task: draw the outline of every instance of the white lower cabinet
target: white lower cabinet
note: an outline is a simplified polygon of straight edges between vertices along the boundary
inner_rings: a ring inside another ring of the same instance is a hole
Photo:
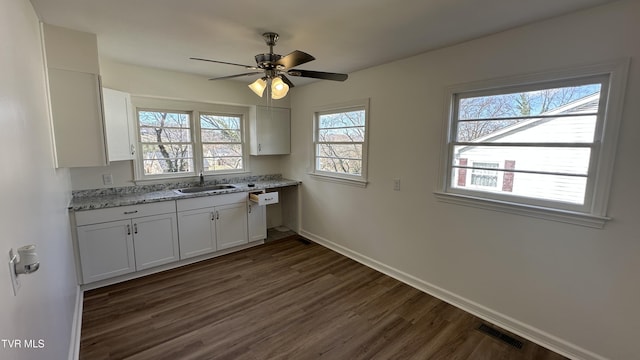
[[[229,248],[248,243],[247,217],[246,194],[241,202],[227,205],[223,205],[216,207],[216,241],[218,250]]]
[[[176,212],[175,213],[138,218],[132,220],[134,232],[134,246],[136,266],[136,270],[138,271],[180,260],[179,259],[179,246],[177,228]]]
[[[247,203],[248,215],[248,231],[249,241],[256,241],[263,240],[267,238],[266,214],[266,207],[249,200]]]
[[[249,201],[247,192],[241,192],[144,204],[74,212],[79,260],[78,268],[82,275],[81,284],[87,284],[136,272],[223,250],[266,239],[266,207]]]
[[[135,263],[133,241],[133,237],[131,234],[131,220],[123,220],[98,224],[82,226],[77,227],[78,245],[81,261],[83,283],[88,283],[133,272],[135,271]]]
[[[180,244],[180,258],[184,259],[216,251],[217,250],[215,238],[216,231],[215,214],[213,208],[205,208],[186,211],[182,211],[178,213],[179,234]]]
[[[76,216],[78,248],[82,275],[82,283],[85,284],[126,274],[177,261],[179,260],[179,251],[177,223],[174,201],[164,203],[140,205],[77,212]]]
[[[178,221],[180,244],[180,258],[184,259],[248,243],[246,193],[234,193],[180,200],[177,200]]]

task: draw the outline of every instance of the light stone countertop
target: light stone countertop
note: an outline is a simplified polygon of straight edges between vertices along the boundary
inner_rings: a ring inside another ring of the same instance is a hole
[[[238,182],[231,182],[237,188],[205,192],[185,194],[179,193],[173,190],[180,188],[194,186],[194,183],[187,186],[175,186],[170,189],[169,188],[157,190],[158,186],[152,187],[147,187],[151,190],[145,191],[144,186],[134,190],[130,188],[123,190],[117,189],[101,189],[93,191],[81,191],[75,192],[72,200],[69,206],[69,211],[77,211],[106,208],[130,205],[134,205],[157,202],[218,195],[231,193],[296,186],[300,185],[300,181],[281,178],[262,178],[256,181]],[[248,187],[250,183],[255,184],[255,187]],[[214,183],[207,182],[206,185],[210,185]],[[185,185],[183,184],[173,184],[176,185]]]

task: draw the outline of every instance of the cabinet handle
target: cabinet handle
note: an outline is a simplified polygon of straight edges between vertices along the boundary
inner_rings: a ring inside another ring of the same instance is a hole
[[[137,234],[138,233],[138,229],[137,224],[134,224],[134,234]]]
[[[124,214],[126,214],[126,215],[138,213],[138,210],[133,210],[135,211],[125,211]]]
[[[211,212],[211,220],[214,221],[215,221],[215,216],[214,212]]]
[[[128,223],[127,226],[127,235],[131,235],[131,227]]]
[[[261,148],[261,144],[258,144],[258,151],[261,152],[262,151]]]
[[[219,218],[219,213],[220,212],[216,211],[216,220],[220,219]]]
[[[131,144],[131,155],[135,155],[135,145]]]
[[[252,206],[250,203],[248,206],[248,213],[250,214],[252,211]]]

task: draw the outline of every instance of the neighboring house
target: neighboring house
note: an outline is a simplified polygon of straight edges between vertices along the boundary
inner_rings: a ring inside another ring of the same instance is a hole
[[[586,184],[586,177],[589,166],[590,152],[589,147],[573,147],[569,146],[557,147],[523,146],[523,143],[566,143],[593,143],[600,95],[598,92],[543,114],[538,118],[526,120],[499,130],[473,141],[481,143],[513,143],[519,146],[503,147],[497,152],[495,148],[484,146],[463,146],[455,153],[456,165],[472,167],[455,169],[452,186],[476,190],[505,193],[517,196],[548,199],[577,204],[583,204]],[[554,176],[548,176],[549,181],[544,181],[545,177],[537,172],[527,173],[533,169],[553,172]],[[563,115],[556,117],[546,117],[550,115]],[[518,169],[515,173],[508,169]],[[560,177],[556,174],[567,174]]]

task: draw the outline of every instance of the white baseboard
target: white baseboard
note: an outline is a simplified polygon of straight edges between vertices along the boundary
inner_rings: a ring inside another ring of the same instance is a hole
[[[571,359],[590,360],[607,360],[601,356],[534,327],[500,313],[442,288],[401,271],[319,236],[301,229],[299,235],[339,253],[369,267],[387,275],[463,310],[482,319],[524,338],[558,353]]]
[[[71,334],[68,357],[68,360],[77,360],[79,357],[79,355],[81,336],[82,314],[83,310],[83,292],[79,286],[77,286],[76,299]]]

